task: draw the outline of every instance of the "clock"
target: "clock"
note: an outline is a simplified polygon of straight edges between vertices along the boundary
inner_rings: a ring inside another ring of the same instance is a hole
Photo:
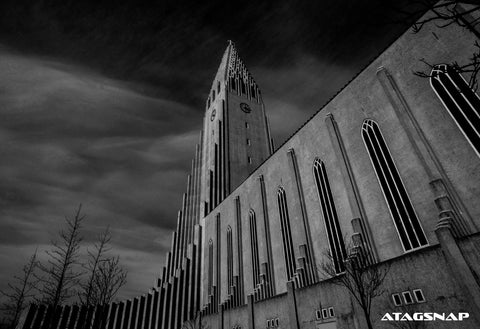
[[[215,118],[216,114],[216,109],[213,109],[211,113],[210,119],[212,122]]]
[[[245,103],[240,103],[240,108],[243,112],[248,113],[252,112],[251,111],[251,109],[249,105]]]

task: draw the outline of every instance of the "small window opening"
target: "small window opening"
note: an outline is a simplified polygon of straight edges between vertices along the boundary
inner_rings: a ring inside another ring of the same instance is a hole
[[[392,294],[392,298],[395,306],[400,306],[402,303],[401,298],[399,294]]]
[[[413,291],[416,301],[419,303],[422,303],[426,301],[422,291],[421,289],[416,289],[414,290]]]
[[[329,307],[328,312],[329,310],[329,315],[330,317],[334,317],[335,316],[333,307]]]
[[[408,291],[404,291],[406,292],[402,292],[402,294],[404,301],[406,305],[411,304],[413,304],[413,299],[411,293]]]
[[[328,318],[328,314],[327,309],[322,309],[322,314],[323,318]]]

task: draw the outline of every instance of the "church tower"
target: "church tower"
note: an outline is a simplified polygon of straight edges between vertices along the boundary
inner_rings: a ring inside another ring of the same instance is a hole
[[[206,110],[204,120],[202,148],[202,171],[201,212],[204,216],[211,212],[216,206],[238,186],[274,151],[263,102],[259,88],[239,56],[233,42],[229,41],[212,85],[206,104]]]

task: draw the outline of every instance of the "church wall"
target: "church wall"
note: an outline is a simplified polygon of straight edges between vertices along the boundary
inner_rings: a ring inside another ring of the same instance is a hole
[[[427,79],[405,80],[410,71],[425,68],[413,59],[424,58],[431,63],[449,63],[456,61],[461,64],[467,62],[473,51],[474,38],[470,33],[455,26],[451,26],[447,30],[453,33],[441,33],[434,31],[435,35],[430,31],[426,31],[419,36],[421,42],[425,42],[429,49],[428,56],[422,48],[413,46],[407,49],[409,57],[405,54],[400,57],[391,58],[390,61],[396,61],[397,65],[405,68],[397,70],[395,78],[407,101],[412,104],[411,109],[423,130],[434,151],[436,156],[444,168],[456,191],[468,210],[472,219],[479,225],[480,205],[478,197],[480,190],[480,163],[479,158],[476,154],[428,83]],[[409,70],[408,59],[416,65]],[[397,51],[397,46],[391,51]]]
[[[227,310],[224,311],[223,318],[224,327],[225,329],[234,328],[238,326],[241,328],[247,328],[248,318],[248,310],[246,305],[235,309]]]
[[[249,212],[251,208],[255,212],[256,220],[259,262],[261,264],[267,261],[266,247],[266,238],[264,226],[264,217],[263,213],[259,179],[251,179],[245,182],[245,188],[250,192],[240,194],[241,214],[241,218],[243,238],[243,255],[244,265],[245,287],[245,301],[247,295],[251,293],[254,289],[252,272],[253,272],[252,260],[251,241],[249,219]]]
[[[261,301],[254,304],[254,328],[267,328],[267,320],[274,320],[278,319],[279,326],[276,328],[283,329],[290,329],[288,315],[290,310],[288,309],[287,302],[287,294],[281,294],[272,298]]]
[[[353,322],[353,302],[345,289],[337,285],[331,283],[331,279],[306,288],[299,289],[295,291],[295,296],[298,308],[298,316],[300,328],[305,329],[313,329],[324,326],[333,326],[333,322],[340,328],[355,328]],[[322,312],[323,309],[328,309],[332,306],[336,316],[323,319],[321,315],[318,319],[316,312]]]
[[[384,286],[386,291],[383,295],[375,299],[372,308],[372,319],[375,319],[379,328],[391,328],[391,324],[379,321],[385,313],[399,312],[412,314],[416,312],[423,312],[450,313],[469,312],[471,317],[475,316],[475,310],[471,303],[461,294],[458,286],[447,266],[440,247],[437,245],[424,249],[417,253],[410,253],[393,260],[387,262],[381,266],[390,265],[390,270],[384,282]],[[414,301],[414,303],[409,305],[395,306],[391,296],[392,293],[400,293],[406,291],[412,292],[415,289],[421,289],[425,298],[425,302],[421,303]],[[471,328],[473,322],[467,321],[455,323],[455,328]],[[435,328],[452,328],[452,323],[439,321],[436,321]],[[479,243],[479,238],[472,238],[471,242]]]
[[[294,148],[305,199],[305,207],[312,237],[313,251],[317,266],[325,261],[325,253],[329,248],[324,222],[312,171],[313,161],[318,156],[325,164],[343,235],[348,238],[353,233],[351,221],[354,216],[353,206],[347,198],[347,189],[333,145],[325,119],[330,112],[337,123],[366,215],[366,220],[380,261],[401,257],[405,259],[404,263],[400,262],[392,273],[392,287],[398,287],[405,283],[422,287],[428,295],[436,299],[435,309],[442,309],[457,310],[462,302],[456,299],[452,281],[445,270],[445,263],[439,251],[417,258],[417,253],[405,254],[361,136],[362,123],[367,118],[377,121],[430,245],[438,244],[434,231],[438,218],[438,211],[434,202],[435,197],[430,187],[431,178],[427,174],[427,169],[415,147],[417,140],[412,140],[411,133],[403,124],[377,73],[378,68],[382,67],[389,72],[440,163],[472,218],[479,224],[480,206],[478,199],[480,183],[480,163],[479,159],[431,88],[428,79],[417,77],[412,72],[416,70],[429,70],[418,60],[423,57],[431,63],[461,61],[471,54],[464,49],[472,49],[473,39],[467,32],[453,26],[433,31],[426,26],[419,34],[406,33],[380,56],[307,123],[235,190],[205,221],[208,236],[215,212],[222,212],[222,223],[234,223],[234,198],[239,196],[241,201],[245,295],[252,293],[251,257],[248,214],[250,207],[256,211],[261,263],[266,262],[261,196],[259,192],[258,175],[264,175],[272,242],[275,281],[277,295],[286,292],[286,269],[277,201],[277,190],[280,185],[286,190],[296,259],[300,245],[306,242],[297,195],[295,178],[289,165],[288,150]],[[305,309],[299,308],[305,329],[312,325],[312,304]],[[313,300],[318,302],[316,287],[297,291],[302,296],[301,301]],[[268,312],[269,301],[254,304]],[[378,303],[391,303],[390,297],[382,297]],[[432,284],[432,272],[438,277],[438,284]],[[411,277],[404,279],[405,272],[412,272]],[[226,254],[222,253],[222,263],[226,264]],[[408,266],[415,270],[405,271]],[[277,308],[284,304],[277,302]],[[434,178],[439,176],[434,172]]]

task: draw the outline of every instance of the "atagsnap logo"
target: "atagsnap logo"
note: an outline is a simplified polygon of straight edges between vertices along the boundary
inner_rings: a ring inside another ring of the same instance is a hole
[[[411,314],[407,313],[400,313],[394,312],[396,313],[387,313],[382,317],[381,321],[462,321],[465,319],[469,318],[469,313],[434,313],[430,312],[422,313],[415,313]]]

